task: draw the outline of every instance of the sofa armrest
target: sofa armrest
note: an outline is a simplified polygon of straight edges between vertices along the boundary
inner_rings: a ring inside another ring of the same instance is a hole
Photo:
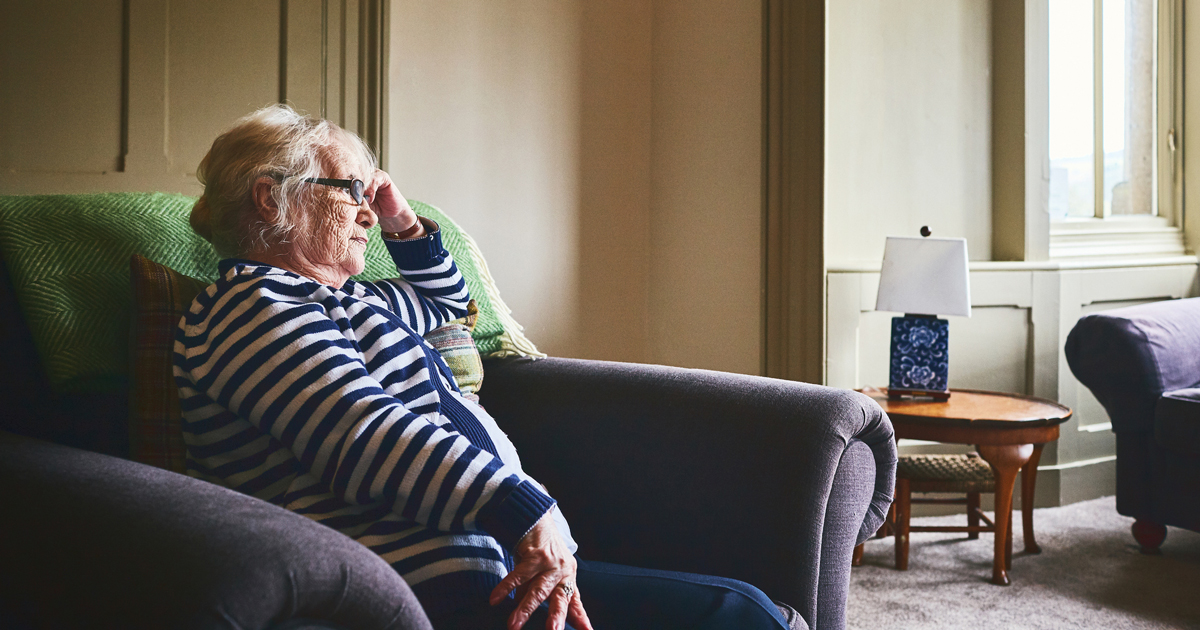
[[[1087,315],[1078,321],[1068,336],[1064,350],[1069,366],[1078,380],[1090,389],[1109,414],[1115,432],[1152,432],[1155,405],[1162,392],[1191,387],[1200,381],[1200,298],[1162,301]]]
[[[195,628],[265,628],[299,618],[343,628],[431,628],[409,587],[386,562],[358,543],[325,526],[265,502],[202,481],[122,459],[0,432],[0,481],[5,491],[0,517],[0,617],[24,620],[33,627]]]
[[[584,558],[738,578],[754,584],[771,596],[802,608],[815,596],[820,569],[823,529],[830,504],[856,514],[857,522],[845,532],[846,551],[875,532],[884,517],[893,493],[896,453],[892,424],[873,400],[855,392],[768,378],[657,366],[550,358],[488,361],[481,402],[517,445],[525,467],[561,503]],[[852,459],[859,470],[842,472],[857,479],[860,506],[848,506],[834,475],[853,444],[869,446],[870,457]]]

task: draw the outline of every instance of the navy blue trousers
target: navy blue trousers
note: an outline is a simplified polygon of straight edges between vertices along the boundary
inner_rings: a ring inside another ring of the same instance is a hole
[[[635,568],[612,564],[579,560],[577,582],[584,606],[595,630],[787,630],[787,625],[774,603],[757,588],[737,580],[685,573]],[[505,630],[507,619],[518,603],[510,598],[493,607],[485,601],[475,608],[459,610],[444,617],[431,619],[436,630]],[[525,630],[544,630],[549,612],[544,602],[526,624]]]

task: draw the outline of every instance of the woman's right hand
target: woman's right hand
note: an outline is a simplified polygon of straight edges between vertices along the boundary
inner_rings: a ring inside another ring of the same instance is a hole
[[[418,222],[418,218],[407,201],[394,185],[389,174],[382,170],[376,170],[372,177],[366,182],[365,197],[371,209],[376,213],[380,227],[384,232],[402,232],[412,227]]]
[[[509,618],[508,630],[518,630],[523,627],[537,607],[545,600],[550,610],[545,630],[563,630],[565,622],[569,621],[577,630],[593,630],[582,603],[576,582],[577,564],[557,530],[551,512],[546,513],[530,531],[518,543],[514,551],[516,566],[496,587],[490,595],[490,603],[495,606],[515,590],[519,603]]]

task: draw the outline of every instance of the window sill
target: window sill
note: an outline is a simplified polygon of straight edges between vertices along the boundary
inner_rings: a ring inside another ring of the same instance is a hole
[[[1109,260],[1133,257],[1168,257],[1183,256],[1186,252],[1182,231],[1161,217],[1114,217],[1107,219],[1069,219],[1050,222],[1050,259],[1055,260]]]
[[[1106,256],[1089,259],[1073,259],[1042,261],[969,261],[969,272],[1042,271],[1058,271],[1150,267],[1199,265],[1200,260],[1197,256],[1184,254],[1167,256]],[[849,273],[857,274],[868,273],[879,274],[881,265],[879,261],[846,261],[830,265],[827,269],[828,274]]]

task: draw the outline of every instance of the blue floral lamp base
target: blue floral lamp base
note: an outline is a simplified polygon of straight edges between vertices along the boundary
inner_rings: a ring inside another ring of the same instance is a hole
[[[905,396],[929,397],[940,400],[948,400],[950,393],[948,386],[948,321],[935,316],[907,314],[902,317],[894,317],[892,321],[889,398],[899,398]]]

